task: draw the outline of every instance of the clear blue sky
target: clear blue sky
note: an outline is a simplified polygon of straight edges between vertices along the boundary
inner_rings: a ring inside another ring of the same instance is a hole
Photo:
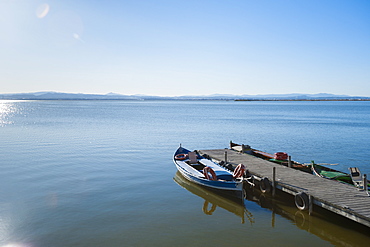
[[[364,0],[176,0],[104,0],[51,0],[0,0],[0,93],[51,91],[78,93],[108,93],[161,95],[168,96],[177,95],[242,94],[329,93],[359,96],[370,96],[370,0]]]

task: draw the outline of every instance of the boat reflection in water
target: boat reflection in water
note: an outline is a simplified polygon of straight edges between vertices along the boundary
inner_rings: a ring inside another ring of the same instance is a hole
[[[252,213],[246,209],[246,205],[256,204],[271,211],[271,228],[280,227],[284,228],[284,225],[280,225],[281,221],[276,220],[278,217],[287,219],[299,228],[317,236],[322,239],[336,246],[369,246],[365,244],[370,242],[369,228],[368,228],[325,210],[314,206],[313,212],[310,216],[307,211],[302,211],[296,208],[294,201],[294,197],[278,190],[274,198],[268,193],[262,193],[260,190],[250,186],[244,186],[244,191],[245,199],[238,200],[234,197],[227,197],[221,194],[205,188],[187,180],[177,171],[174,179],[179,185],[196,195],[202,197],[205,201],[203,207],[203,213],[210,215],[219,207],[223,208],[242,218],[243,224],[246,217],[252,225],[257,219],[254,218]]]
[[[251,224],[255,222],[252,214],[247,210],[244,204],[244,199],[238,198],[234,196],[227,196],[227,194],[221,194],[208,188],[198,185],[186,179],[178,172],[177,172],[173,180],[182,187],[194,194],[204,199],[203,209],[202,207],[204,213],[208,215],[212,215],[215,210],[220,207],[232,213],[233,213],[241,218],[241,223],[244,224],[245,222],[245,218],[247,218]]]

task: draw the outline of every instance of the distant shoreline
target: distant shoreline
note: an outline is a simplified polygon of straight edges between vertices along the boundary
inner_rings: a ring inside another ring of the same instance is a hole
[[[363,99],[237,99],[234,101],[370,101],[370,98],[365,98]]]
[[[159,101],[163,100],[164,101],[237,101],[235,102],[244,101],[271,101],[269,102],[278,101],[370,101],[370,98],[352,99],[238,99],[216,98],[174,98],[170,97],[168,98],[165,97],[161,98],[154,98],[132,99],[101,99],[95,98],[97,99],[91,98],[87,99],[79,98],[0,98],[0,101],[3,100],[28,101],[26,100],[49,101],[146,101],[150,100]]]
[[[315,94],[277,94],[255,95],[238,95],[224,94],[202,95],[167,96],[137,95],[126,95],[111,93],[102,95],[102,94],[67,93],[54,92],[36,92],[32,93],[1,94],[0,95],[0,100],[131,100],[135,100],[139,101],[144,100],[184,100],[188,101],[192,100],[205,101],[209,100],[218,101],[370,101],[370,97],[343,95],[339,95],[323,93]]]

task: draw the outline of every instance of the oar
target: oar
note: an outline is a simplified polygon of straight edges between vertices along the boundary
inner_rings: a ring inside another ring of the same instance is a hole
[[[313,162],[309,163],[303,163],[303,165],[309,166],[313,164],[316,165],[324,165],[322,166],[329,165],[340,165],[338,164],[323,163],[316,163]]]
[[[340,164],[336,164],[322,163],[317,163],[317,165],[338,165]]]

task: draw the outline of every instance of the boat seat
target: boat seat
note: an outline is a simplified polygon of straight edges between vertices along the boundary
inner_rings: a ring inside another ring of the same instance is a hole
[[[216,174],[217,178],[221,180],[230,181],[234,180],[233,179],[233,176],[230,174],[218,174],[218,176],[216,172]]]
[[[354,185],[358,188],[363,188],[363,180],[360,170],[356,167],[350,167],[349,169],[351,178],[353,182]]]
[[[189,162],[190,164],[194,164],[198,162],[196,153],[194,152],[189,152],[188,154]]]

